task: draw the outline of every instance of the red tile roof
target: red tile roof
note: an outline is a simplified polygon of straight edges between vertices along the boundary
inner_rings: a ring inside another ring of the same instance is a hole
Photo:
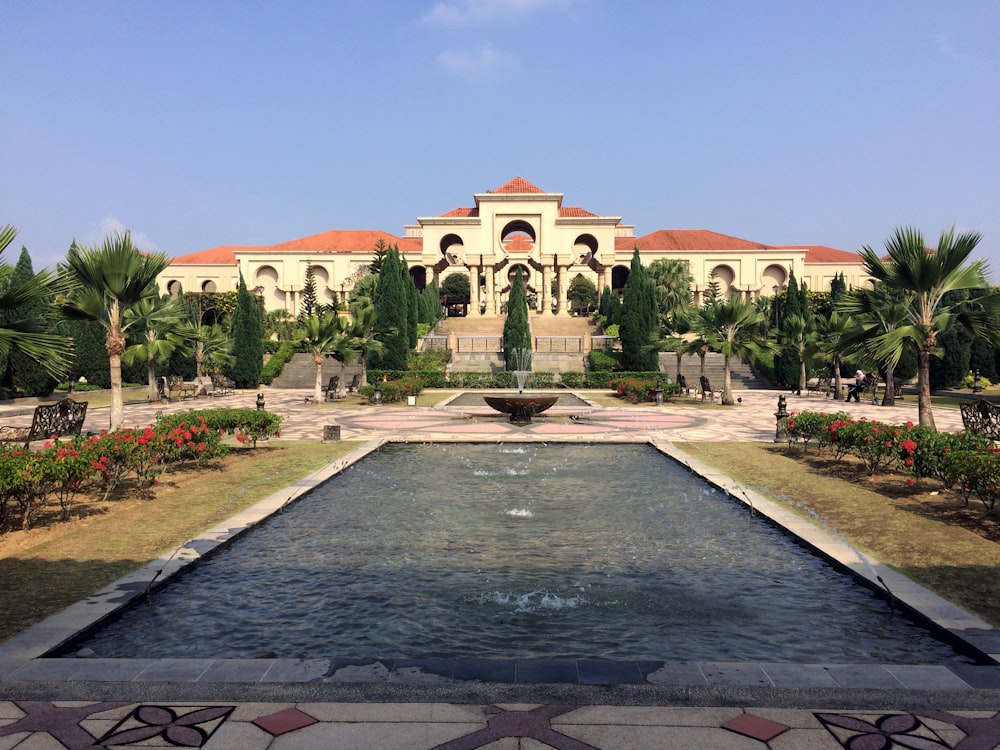
[[[274,245],[271,249],[322,253],[361,252],[372,251],[380,239],[390,246],[398,244],[400,252],[422,252],[421,241],[408,238],[400,238],[380,230],[332,230],[327,232],[309,236]]]
[[[479,217],[479,208],[458,207],[441,215],[443,217],[456,217],[460,218],[465,217]]]
[[[508,241],[504,243],[504,247],[507,251],[514,252],[528,252],[533,248],[534,244],[531,239],[522,235],[515,235]]]
[[[214,264],[229,265],[236,264],[236,251],[247,251],[266,250],[267,246],[221,246],[196,252],[174,258],[171,262],[178,264],[201,264],[210,265]]]
[[[637,238],[616,238],[616,248],[620,250],[629,250],[636,246],[641,250],[663,250],[686,251],[709,250],[767,250],[772,248],[766,245],[706,230],[659,230]]]
[[[542,194],[546,192],[518,176],[489,192],[496,194]]]
[[[172,260],[172,264],[194,265],[229,264],[236,264],[236,253],[240,251],[303,252],[318,254],[373,251],[377,240],[382,239],[389,245],[398,245],[401,253],[422,253],[422,242],[418,239],[398,237],[380,230],[334,230],[270,246],[222,246],[177,257]]]
[[[560,207],[558,214],[561,217],[595,217],[598,215],[579,207]]]
[[[804,248],[807,250],[805,258],[805,263],[861,263],[861,258],[857,253],[845,251],[821,245],[799,245],[787,247]]]

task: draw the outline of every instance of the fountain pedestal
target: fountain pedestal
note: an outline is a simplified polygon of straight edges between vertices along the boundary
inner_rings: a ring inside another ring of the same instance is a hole
[[[532,420],[532,416],[548,409],[558,401],[558,395],[548,395],[503,394],[483,397],[487,404],[496,411],[510,415],[510,422],[516,424],[529,424]]]

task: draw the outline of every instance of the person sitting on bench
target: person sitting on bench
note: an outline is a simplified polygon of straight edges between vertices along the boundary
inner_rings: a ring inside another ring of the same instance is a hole
[[[864,389],[867,377],[864,371],[859,369],[856,372],[854,384],[849,387],[846,401],[850,402],[852,398],[857,402],[860,402],[860,395],[863,390]]]

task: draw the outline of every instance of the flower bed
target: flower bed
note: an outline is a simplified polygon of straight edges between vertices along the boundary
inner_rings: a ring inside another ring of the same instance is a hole
[[[141,489],[156,483],[159,475],[226,455],[228,448],[222,437],[232,433],[239,442],[249,445],[278,433],[282,417],[267,412],[243,409],[214,409],[158,417],[153,425],[62,440],[56,437],[46,442],[41,450],[13,450],[0,453],[0,534],[11,528],[28,529],[36,518],[53,505],[59,506],[63,520],[68,519],[73,500],[81,491],[99,494],[108,499],[120,494],[126,484]]]
[[[908,475],[908,481],[912,486],[918,479],[932,479],[940,482],[944,488],[956,492],[967,505],[973,496],[979,499],[987,513],[993,514],[1000,499],[1000,449],[994,447],[989,439],[975,432],[943,433],[909,423],[899,425],[864,419],[856,419],[842,412],[831,414],[811,412],[801,412],[787,417],[789,444],[800,442],[804,447],[815,444],[819,450],[831,449],[839,459],[848,454],[860,460],[870,476],[881,471],[896,470]]]

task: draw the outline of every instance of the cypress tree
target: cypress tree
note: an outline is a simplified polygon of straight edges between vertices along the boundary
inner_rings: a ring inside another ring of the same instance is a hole
[[[234,343],[233,350],[235,360],[230,367],[229,374],[238,388],[248,388],[253,389],[258,387],[263,366],[263,346],[262,342],[263,330],[259,303],[248,290],[241,272],[237,297],[237,302],[232,321],[231,334]]]
[[[11,386],[25,396],[48,396],[57,384],[57,380],[43,370],[39,363],[13,347],[9,352],[4,383]],[[5,318],[7,322],[32,320],[42,328],[49,316],[51,301],[38,300],[33,304],[25,305],[6,311]],[[19,258],[8,280],[10,287],[15,288],[33,279],[35,275],[29,253],[23,246]]]
[[[376,291],[375,308],[376,313],[375,330],[377,338],[385,345],[385,351],[377,363],[382,369],[395,370],[406,370],[408,361],[409,345],[408,303],[402,277],[401,264],[398,252],[391,248],[386,253],[383,260]]]
[[[304,320],[314,315],[319,313],[319,305],[316,292],[316,287],[315,274],[311,262],[307,260],[307,267],[305,275],[305,282],[303,286],[301,306],[299,313],[299,320]]]
[[[419,307],[418,294],[413,278],[408,269],[408,263],[398,250],[398,245],[394,245],[394,250],[399,254],[403,285],[406,295],[407,308],[408,338],[408,345],[411,350],[415,348],[418,340],[417,327],[419,320]]]
[[[651,350],[649,346],[656,328],[657,313],[655,291],[653,285],[641,263],[638,249],[635,247],[631,264],[630,274],[625,286],[622,306],[619,336],[622,346],[622,368],[628,371],[651,371],[658,370],[658,356],[655,350]]]
[[[786,294],[786,303],[783,318],[794,316],[802,317],[803,313],[801,305],[801,298],[797,281],[793,271],[790,274]]]
[[[619,324],[621,319],[621,303],[617,295],[609,285],[605,286],[601,296],[599,309],[600,313],[605,319],[605,326]]]
[[[505,360],[505,370],[510,371],[520,370],[525,371],[531,370],[531,361],[532,343],[528,316],[526,292],[522,276],[519,271],[514,277],[508,298],[507,313],[503,330],[503,345]]]
[[[776,384],[797,387],[800,373],[800,365],[798,354],[791,345],[785,345],[780,352],[774,359],[774,377]],[[785,329],[785,321],[794,316],[803,318],[802,303],[802,297],[793,270],[790,274],[785,297],[785,307],[782,318],[782,329]]]

